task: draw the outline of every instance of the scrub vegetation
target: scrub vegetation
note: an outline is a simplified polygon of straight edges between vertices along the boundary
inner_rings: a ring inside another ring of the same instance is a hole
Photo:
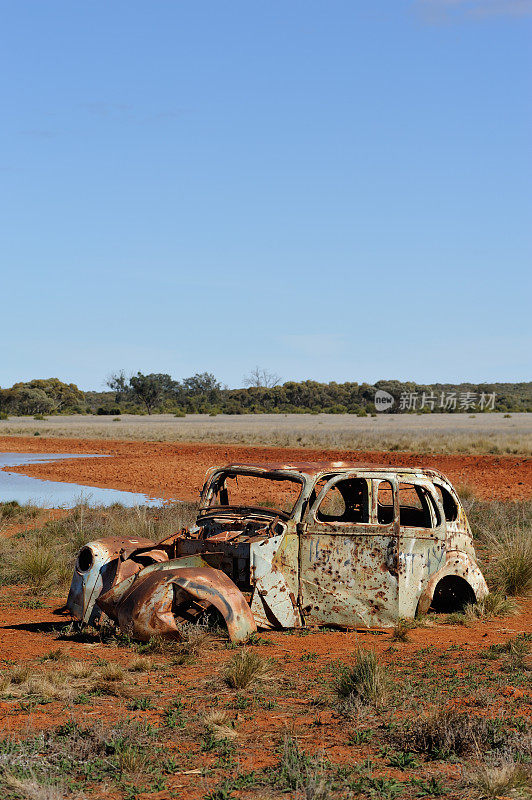
[[[380,380],[373,384],[353,382],[288,381],[281,384],[279,377],[263,369],[257,368],[243,378],[244,388],[224,388],[212,373],[197,373],[180,381],[167,374],[137,374],[128,377],[123,371],[107,377],[108,392],[83,392],[74,384],[66,384],[56,378],[34,380],[16,383],[10,388],[0,390],[0,412],[16,415],[36,415],[84,413],[116,416],[122,413],[140,413],[169,412],[179,415],[192,413],[217,414],[297,413],[358,414],[362,416],[375,413],[375,394],[379,389],[394,397],[394,405],[388,410],[391,414],[423,408],[423,413],[467,413],[496,411],[503,413],[532,411],[532,383],[454,384],[435,384],[425,385],[394,380]],[[404,397],[415,398],[405,402]]]
[[[32,436],[111,440],[121,440],[261,445],[280,447],[315,448],[331,450],[352,450],[429,453],[486,454],[532,455],[532,413],[513,414],[507,419],[501,412],[474,415],[458,414],[384,414],[361,416],[354,414],[248,414],[244,415],[210,414],[183,414],[168,414],[136,415],[126,414],[116,417],[105,415],[50,415],[43,421],[37,421],[32,417],[10,417],[0,422],[0,436]]]

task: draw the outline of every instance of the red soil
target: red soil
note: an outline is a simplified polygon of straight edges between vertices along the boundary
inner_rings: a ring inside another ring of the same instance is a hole
[[[274,448],[262,446],[111,441],[42,438],[0,437],[0,452],[41,452],[103,454],[113,457],[102,459],[81,459],[8,468],[14,471],[43,479],[73,482],[83,485],[104,487],[146,493],[152,496],[190,500],[197,499],[207,468],[217,465],[270,461],[280,462],[348,460],[371,464],[434,467],[442,471],[456,487],[469,486],[480,499],[526,499],[532,497],[532,459],[517,456],[467,455],[436,455],[432,454],[336,450],[318,450],[302,448]]]
[[[334,763],[355,763],[371,753],[367,748],[347,746],[346,721],[330,707],[315,707],[319,687],[312,680],[321,669],[324,689],[330,679],[328,665],[335,659],[351,663],[358,646],[375,649],[381,660],[392,666],[398,680],[410,677],[410,664],[417,651],[434,671],[434,681],[441,680],[444,687],[447,672],[454,682],[470,669],[493,672],[495,663],[481,659],[481,654],[491,643],[501,643],[520,632],[532,633],[532,599],[523,604],[520,616],[476,622],[470,626],[442,625],[410,631],[408,643],[393,643],[390,631],[311,631],[305,636],[278,631],[260,633],[267,643],[257,648],[258,654],[274,659],[281,683],[272,707],[233,712],[239,733],[239,759],[243,771],[276,763],[280,736],[285,732],[295,733],[304,749],[321,751]],[[17,471],[37,477],[195,500],[207,469],[212,465],[239,462],[322,460],[353,460],[394,465],[436,467],[446,474],[456,486],[467,485],[480,497],[502,499],[532,497],[532,460],[519,457],[430,455],[189,444],[2,437],[0,451],[107,454],[112,458],[65,461],[20,467]],[[98,719],[110,724],[129,716],[160,724],[162,710],[172,699],[183,699],[191,723],[203,709],[212,705],[212,681],[233,652],[220,648],[206,648],[195,663],[171,668],[165,656],[154,656],[159,669],[136,677],[135,696],[151,696],[155,705],[147,711],[128,711],[125,698],[97,697],[88,706],[55,702],[33,706],[0,699],[1,729],[24,735],[72,719],[87,725]],[[58,640],[56,627],[64,618],[52,612],[64,603],[65,597],[44,598],[44,608],[26,608],[33,594],[23,587],[2,587],[0,591],[0,648],[4,665],[30,663],[39,667],[36,660],[59,647],[72,659],[87,661],[103,658],[126,665],[132,658],[131,649],[95,643]],[[512,673],[500,673],[503,683],[490,686],[489,705],[474,693],[461,692],[451,701],[474,713],[496,715],[503,707],[510,715],[531,716],[529,687],[511,686]],[[199,800],[213,783],[185,767],[168,777],[167,791],[140,793],[138,797],[176,797]],[[193,767],[215,767],[215,755],[200,752],[198,743],[190,756]],[[191,744],[176,737],[168,755],[187,758]],[[433,768],[436,776],[458,777],[457,767],[445,763]],[[233,695],[225,688],[215,689],[222,708]],[[403,780],[404,774],[383,765],[380,773]],[[97,787],[95,797],[115,796]]]

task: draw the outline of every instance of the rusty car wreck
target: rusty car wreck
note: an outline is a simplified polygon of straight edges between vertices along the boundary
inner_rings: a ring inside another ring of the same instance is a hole
[[[434,469],[381,467],[336,462],[286,464],[234,465],[208,470],[195,525],[157,543],[139,539],[104,539],[87,543],[78,556],[66,606],[75,619],[95,625],[104,614],[125,632],[144,641],[155,635],[179,637],[180,624],[213,607],[222,616],[232,641],[243,641],[256,629],[330,625],[345,627],[393,627],[400,618],[410,619],[429,610],[453,611],[483,598],[489,591],[476,561],[469,524],[455,490],[443,475]]]

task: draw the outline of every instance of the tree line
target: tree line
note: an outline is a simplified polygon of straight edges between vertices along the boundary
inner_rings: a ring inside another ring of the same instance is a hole
[[[436,384],[425,385],[394,380],[381,380],[376,383],[297,381],[280,382],[277,375],[257,368],[244,378],[245,387],[234,389],[224,387],[211,372],[197,373],[188,378],[176,380],[168,374],[139,372],[128,377],[122,370],[109,376],[106,382],[107,390],[100,392],[83,392],[74,384],[67,384],[56,378],[34,380],[16,383],[10,388],[0,389],[0,416],[85,413],[119,415],[123,413],[172,413],[180,417],[189,413],[218,414],[283,413],[349,413],[363,415],[376,413],[375,394],[379,389],[393,396],[394,402],[386,413],[396,413],[422,411],[422,413],[499,411],[504,412],[532,411],[532,383]],[[472,398],[481,399],[489,396],[490,402],[476,406]]]

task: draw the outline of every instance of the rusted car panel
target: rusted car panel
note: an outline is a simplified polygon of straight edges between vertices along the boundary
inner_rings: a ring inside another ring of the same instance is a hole
[[[427,613],[433,602],[437,586],[447,585],[447,590],[451,595],[459,590],[456,583],[456,578],[461,583],[464,579],[472,592],[467,599],[471,602],[482,599],[488,594],[486,583],[479,567],[467,554],[457,551],[451,551],[446,553],[444,562],[441,568],[432,574],[419,598],[417,609],[418,613]]]
[[[100,618],[101,611],[95,604],[98,597],[112,586],[116,576],[117,559],[120,552],[125,548],[134,549],[148,545],[153,546],[153,542],[143,538],[132,539],[118,538],[104,538],[99,540],[88,543],[81,549],[77,559],[66,605],[72,616],[76,619],[86,624],[92,624]]]
[[[251,549],[251,569],[254,588],[251,609],[257,624],[263,628],[286,627],[300,627],[302,622],[298,602],[298,573],[297,569],[299,542],[294,529],[282,535],[254,543]]]
[[[203,562],[203,566],[188,566],[202,559],[192,557],[175,560],[146,569],[125,586],[123,581],[98,599],[98,604],[110,618],[117,622],[121,630],[140,640],[148,640],[153,636],[161,635],[181,638],[174,611],[190,597],[217,608],[224,618],[232,642],[242,642],[257,629],[252,613],[243,595],[226,575]]]
[[[86,590],[92,603],[101,589],[100,605],[120,626],[142,639],[157,633],[176,635],[180,604],[190,598],[204,606],[213,605],[224,615],[231,637],[237,642],[254,629],[329,624],[347,627],[390,627],[400,618],[410,618],[432,606],[448,611],[486,596],[488,589],[476,562],[470,529],[463,508],[450,482],[436,470],[332,462],[327,464],[286,464],[232,465],[208,471],[195,526],[157,544],[124,545],[106,574],[101,566],[101,578],[85,578]],[[73,581],[71,606],[87,621],[88,601],[78,601]]]

